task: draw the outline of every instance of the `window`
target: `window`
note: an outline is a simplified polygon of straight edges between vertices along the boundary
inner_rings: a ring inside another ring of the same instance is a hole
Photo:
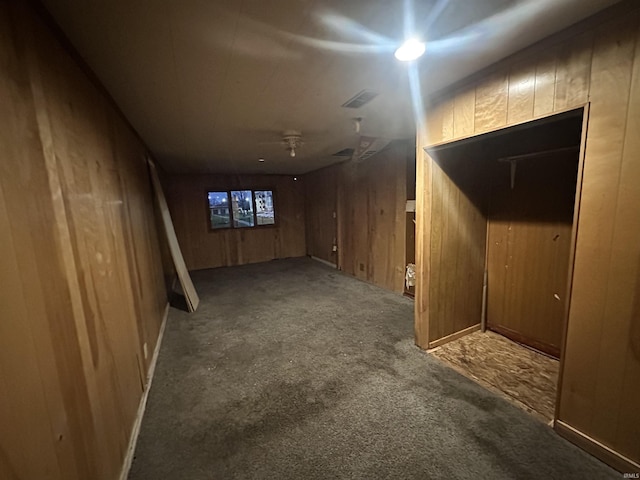
[[[275,225],[275,218],[274,195],[273,190],[248,190],[212,191],[207,191],[210,229],[215,230],[229,228],[248,228]]]
[[[254,218],[253,199],[252,190],[242,190],[240,191],[231,191],[233,219],[233,224],[234,228],[238,228],[251,227],[255,226]]]
[[[227,228],[231,226],[230,220],[229,199],[228,192],[208,192],[208,199],[210,223],[212,229]]]
[[[255,192],[256,216],[258,225],[271,225],[275,224],[275,214],[273,200],[273,192],[268,190],[264,190]]]

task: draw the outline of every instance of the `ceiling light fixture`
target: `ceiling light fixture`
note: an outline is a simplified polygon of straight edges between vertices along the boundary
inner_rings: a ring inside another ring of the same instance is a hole
[[[258,161],[261,162],[265,162],[265,159],[263,158],[259,158]]]
[[[402,44],[395,52],[395,56],[398,60],[406,62],[415,60],[424,54],[426,48],[424,43],[416,39],[409,39]]]
[[[302,132],[295,130],[288,130],[283,133],[282,144],[287,148],[285,149],[289,152],[289,156],[293,158],[296,156],[296,149],[300,147],[305,143],[302,140]]]

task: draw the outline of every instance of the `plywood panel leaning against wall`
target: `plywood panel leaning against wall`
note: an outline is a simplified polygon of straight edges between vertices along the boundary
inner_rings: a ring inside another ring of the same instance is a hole
[[[305,235],[304,192],[303,180],[297,177],[281,175],[192,175],[168,174],[167,179],[167,200],[180,246],[188,269],[193,270],[262,262],[280,258],[298,257],[306,255]],[[266,190],[273,190],[275,210],[275,225],[240,228],[225,228],[211,231],[209,220],[209,209],[207,203],[207,193],[211,191],[224,192],[243,189]]]
[[[557,430],[621,470],[636,471],[640,468],[640,415],[636,400],[640,395],[640,357],[638,353],[638,302],[640,207],[638,164],[640,147],[637,143],[639,91],[638,85],[640,5],[633,1],[623,1],[598,15],[535,45],[441,93],[430,109],[432,113],[426,130],[419,133],[419,141],[434,143],[461,138],[466,128],[455,129],[460,109],[454,108],[459,90],[475,91],[474,134],[577,107],[590,103],[580,202],[568,323],[562,361],[560,397],[556,425]],[[417,293],[416,320],[417,344],[424,345],[424,333],[430,330],[430,305],[425,305],[425,291]],[[419,198],[417,217],[417,237],[431,237],[431,203]],[[429,273],[430,240],[418,240],[418,272]],[[424,164],[418,163],[419,183],[427,191],[431,189],[431,160],[426,155]],[[418,285],[418,290],[431,289],[426,281]]]
[[[0,166],[0,242],[3,252],[0,269],[2,317],[0,332],[0,478],[117,479],[123,465],[166,304],[157,238],[149,233],[155,231],[151,195],[144,158],[144,148],[112,106],[67,53],[38,15],[21,2],[0,2],[0,103],[3,113],[0,140],[3,157]]]

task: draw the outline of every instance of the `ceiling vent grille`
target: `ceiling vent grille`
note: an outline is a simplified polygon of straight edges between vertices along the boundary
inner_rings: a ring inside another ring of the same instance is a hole
[[[333,154],[333,156],[342,157],[350,157],[353,155],[354,151],[354,149],[352,148],[346,148],[344,149],[339,151]]]
[[[361,107],[375,98],[379,94],[372,91],[367,90],[363,90],[357,94],[342,105],[342,107],[356,109]]]

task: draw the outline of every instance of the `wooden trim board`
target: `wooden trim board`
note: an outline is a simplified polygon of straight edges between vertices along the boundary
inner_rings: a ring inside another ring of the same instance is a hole
[[[309,255],[310,258],[316,261],[326,265],[332,268],[337,268],[337,265],[333,263],[317,257],[312,255]]]
[[[562,437],[606,463],[622,473],[640,473],[640,464],[637,463],[619,454],[603,444],[565,423],[560,420],[556,420],[554,424],[555,431]]]
[[[462,137],[429,144],[423,147],[425,152],[430,155],[442,149],[462,145],[480,140],[484,138],[489,138],[508,134],[518,130],[530,128],[532,123],[536,122],[536,126],[547,122],[555,122],[574,117],[579,115],[579,111],[587,107],[590,103],[586,103],[581,105],[575,106],[534,117],[530,119],[519,122],[490,129],[481,133],[475,133]]]
[[[166,236],[176,271],[185,297],[189,312],[193,312],[197,309],[199,302],[199,298],[192,282],[183,257],[177,238],[172,220],[155,165],[152,160],[147,158],[152,182],[162,219]]]
[[[573,281],[575,264],[576,248],[582,191],[586,150],[586,146],[590,108],[590,101],[583,106],[583,121],[582,126],[575,197],[574,200],[574,214],[571,237],[571,245],[569,255],[569,266],[567,274],[567,286],[565,302],[565,318],[563,328],[559,354],[560,366],[557,385],[557,390],[555,420],[559,419],[560,410],[565,354],[573,286]]]
[[[488,325],[487,329],[495,332],[523,346],[552,357],[558,360],[560,359],[560,349],[553,348],[552,346],[546,344],[525,336],[516,331],[510,329],[499,325]],[[566,317],[564,322],[566,325]]]
[[[165,312],[152,358],[147,375],[146,387],[142,396],[130,437],[126,456],[124,461],[119,479],[122,480],[127,480],[132,464],[144,414],[153,379],[158,356],[163,339],[165,329],[170,308],[170,304],[166,303]]]
[[[458,339],[466,335],[474,332],[480,330],[481,325],[479,323],[459,331],[436,340],[428,344],[428,349],[432,349],[443,345],[450,342]]]

